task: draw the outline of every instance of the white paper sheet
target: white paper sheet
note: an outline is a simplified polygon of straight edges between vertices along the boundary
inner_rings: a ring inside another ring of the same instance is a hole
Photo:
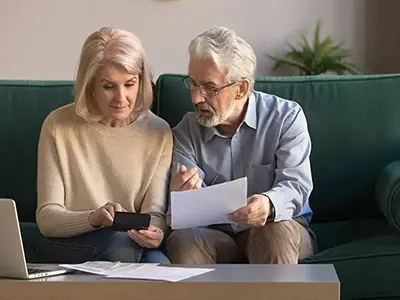
[[[106,276],[107,278],[130,279],[154,280],[161,281],[177,282],[191,277],[200,275],[209,272],[213,271],[215,269],[199,268],[190,268],[174,267],[152,266],[143,266],[145,267],[133,268],[126,268],[118,271],[114,271],[110,274]]]
[[[147,266],[149,264],[131,263],[112,262],[102,261],[89,261],[84,263],[78,264],[60,264],[61,267],[65,268],[84,272],[99,275],[106,275],[110,274],[115,271],[119,271],[123,270],[127,268],[130,270],[141,267]]]
[[[228,219],[228,214],[242,207],[247,205],[247,178],[243,177],[232,181],[198,189],[178,192],[171,192],[171,225],[172,229],[177,229],[190,228],[215,224],[230,224],[233,222]]]

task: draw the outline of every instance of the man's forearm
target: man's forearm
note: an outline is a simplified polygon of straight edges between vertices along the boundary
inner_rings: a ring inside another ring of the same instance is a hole
[[[276,221],[288,220],[300,213],[304,206],[308,198],[308,197],[304,192],[304,188],[297,183],[292,183],[290,187],[283,184],[279,184],[270,190],[262,194],[267,196],[270,200],[274,209],[274,213],[273,220]]]

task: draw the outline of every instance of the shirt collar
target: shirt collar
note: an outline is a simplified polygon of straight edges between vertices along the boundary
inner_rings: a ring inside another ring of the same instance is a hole
[[[251,93],[250,97],[249,97],[247,110],[244,117],[244,122],[250,127],[254,129],[257,129],[257,113],[255,99],[255,94],[253,93]]]
[[[205,135],[205,142],[207,143],[216,135],[223,137],[224,136],[220,134],[216,128],[217,127],[205,127],[204,125]]]
[[[244,123],[245,123],[250,127],[254,129],[257,129],[257,113],[256,108],[255,97],[254,93],[251,93],[250,97],[249,97],[247,109],[242,123],[239,127],[238,130],[240,129],[243,124]],[[205,142],[207,143],[216,135],[221,137],[225,137],[215,128],[217,127],[204,127],[205,131]]]

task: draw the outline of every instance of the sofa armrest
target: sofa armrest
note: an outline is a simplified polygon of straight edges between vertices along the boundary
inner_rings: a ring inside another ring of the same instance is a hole
[[[390,224],[395,228],[400,231],[400,161],[395,161],[384,167],[384,168],[378,176],[375,186],[375,197],[378,205],[384,215]]]

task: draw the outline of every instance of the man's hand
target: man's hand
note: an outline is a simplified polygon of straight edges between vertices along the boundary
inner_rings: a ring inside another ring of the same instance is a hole
[[[179,171],[172,177],[170,186],[170,190],[173,191],[181,191],[201,188],[202,181],[198,174],[197,169],[198,168],[194,168],[187,170],[187,168],[183,165],[179,167]]]
[[[262,194],[255,194],[248,198],[248,205],[237,210],[233,213],[228,216],[230,220],[236,223],[247,224],[254,227],[260,227],[264,226],[267,220],[271,213],[272,209],[272,204],[269,198]]]
[[[155,226],[151,225],[150,225],[148,229],[149,230],[129,230],[128,233],[129,237],[142,247],[145,248],[158,248],[161,243],[163,239],[164,235],[161,229]]]

